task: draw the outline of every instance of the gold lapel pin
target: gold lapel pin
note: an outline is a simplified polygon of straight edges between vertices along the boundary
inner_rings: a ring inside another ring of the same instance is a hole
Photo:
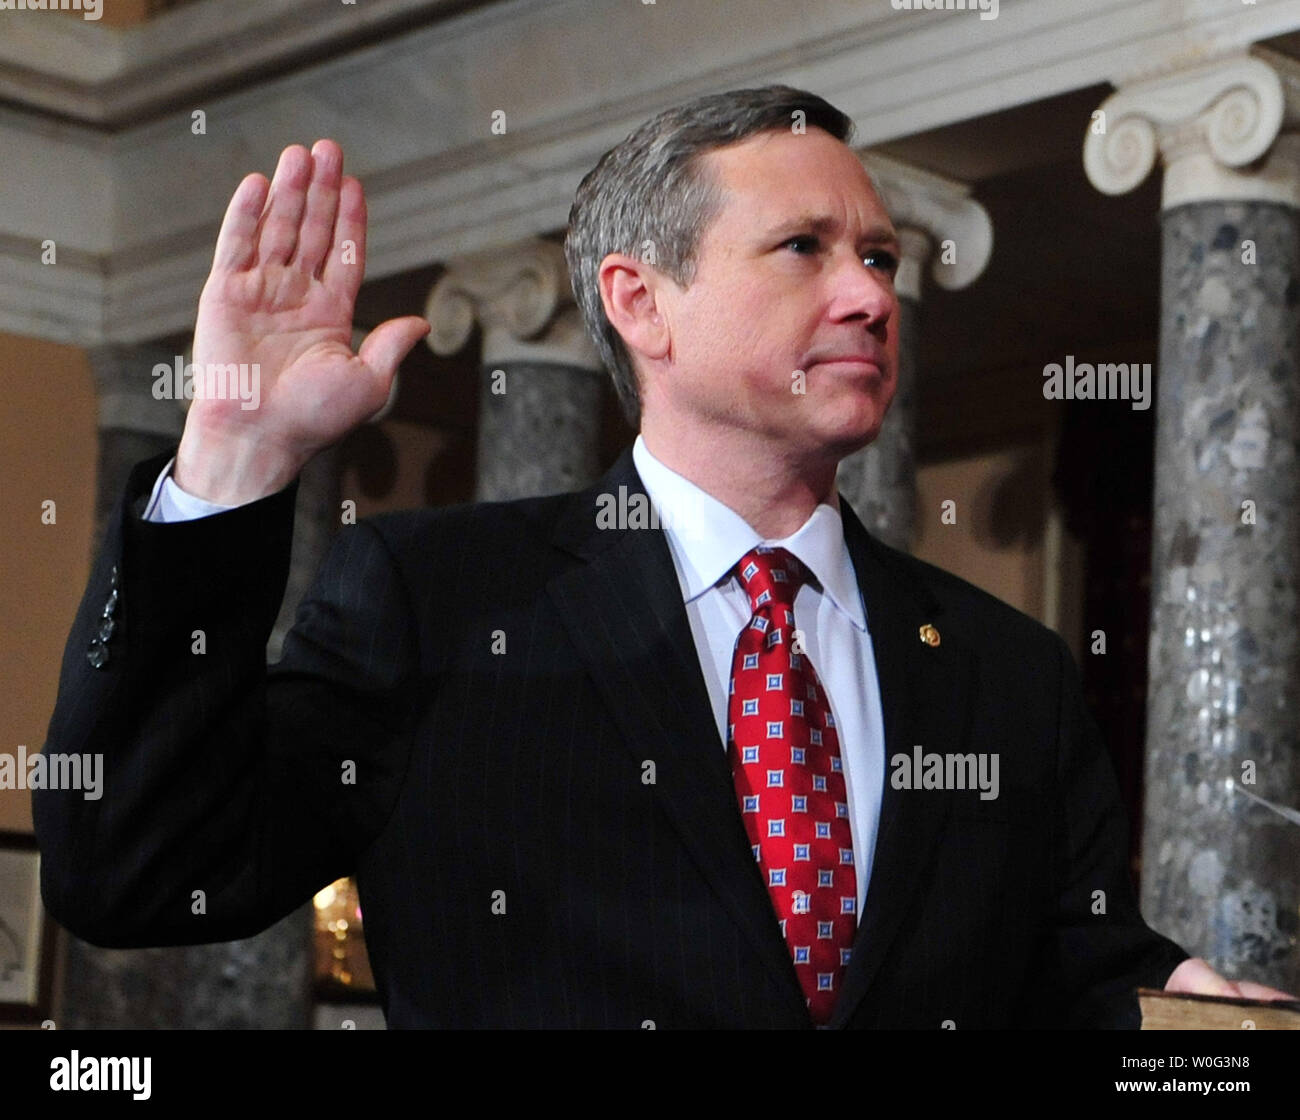
[[[937,629],[932,625],[927,623],[921,626],[919,630],[919,635],[922,642],[927,645],[934,647],[940,645],[940,635]]]

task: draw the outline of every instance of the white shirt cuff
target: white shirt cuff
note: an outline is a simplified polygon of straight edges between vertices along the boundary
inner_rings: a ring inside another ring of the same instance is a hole
[[[178,486],[170,476],[175,462],[174,456],[161,471],[156,481],[144,514],[144,520],[164,523],[191,520],[213,515],[237,507],[209,501],[188,493]]]

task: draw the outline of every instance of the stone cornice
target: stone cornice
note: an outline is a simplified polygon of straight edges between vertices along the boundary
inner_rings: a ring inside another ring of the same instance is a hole
[[[755,0],[608,4],[593,0],[501,0],[339,55],[220,94],[208,77],[196,88],[178,84],[163,115],[116,133],[100,133],[0,108],[0,150],[21,155],[0,165],[0,274],[6,281],[25,273],[30,246],[50,236],[90,262],[79,274],[45,276],[73,305],[35,316],[27,293],[0,285],[0,329],[78,342],[133,341],[189,329],[224,205],[244,171],[270,171],[283,145],[329,135],[343,144],[350,170],[366,183],[371,219],[367,274],[374,279],[562,228],[578,181],[602,153],[655,110],[707,90],[779,80],[815,89],[855,117],[858,144],[869,145],[1103,81],[1153,59],[1234,49],[1296,27],[1294,0],[1180,7],[1176,21],[1161,0],[1004,0],[996,21],[961,12],[900,11],[855,0],[824,0],[814,21],[798,6]],[[284,15],[290,0],[208,0],[150,22],[150,45],[100,62],[50,46],[6,55],[10,27],[71,42],[101,29],[59,16],[7,25],[0,42],[0,73],[27,66],[1,95],[40,108],[22,89],[31,72],[63,77],[70,99],[109,97],[124,64],[141,76],[186,69],[184,52],[168,64],[166,33],[182,17],[205,22],[207,36],[176,42],[196,50],[195,66],[214,66],[228,87],[248,60],[219,35],[223,22],[235,27],[258,7]],[[396,10],[400,0],[371,0],[354,6],[311,0],[322,11]],[[189,114],[200,107],[207,115],[207,133],[192,134]],[[491,132],[491,116],[501,109],[510,123],[504,136]],[[90,108],[82,119],[109,121],[114,111]],[[310,34],[305,17],[282,34]]]
[[[0,98],[46,114],[118,131],[145,118],[247,81],[249,73],[269,73],[322,58],[351,45],[422,22],[445,18],[474,5],[463,0],[370,0],[346,5],[335,0],[207,0],[168,11],[141,24],[121,28],[75,18],[25,18],[17,13],[0,13]]]

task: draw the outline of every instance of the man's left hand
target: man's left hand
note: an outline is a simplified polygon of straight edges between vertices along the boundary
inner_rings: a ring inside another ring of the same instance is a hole
[[[1164,988],[1166,992],[1175,992],[1263,1000],[1298,1000],[1296,996],[1262,984],[1246,980],[1232,981],[1218,974],[1204,959],[1193,957],[1181,963],[1170,976]]]

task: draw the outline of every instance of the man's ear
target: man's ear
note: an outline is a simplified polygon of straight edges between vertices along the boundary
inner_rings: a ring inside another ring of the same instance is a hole
[[[660,306],[660,290],[668,280],[652,266],[636,258],[619,253],[610,253],[602,260],[598,276],[599,289],[605,314],[630,351],[651,360],[664,357],[670,350],[670,329]]]

